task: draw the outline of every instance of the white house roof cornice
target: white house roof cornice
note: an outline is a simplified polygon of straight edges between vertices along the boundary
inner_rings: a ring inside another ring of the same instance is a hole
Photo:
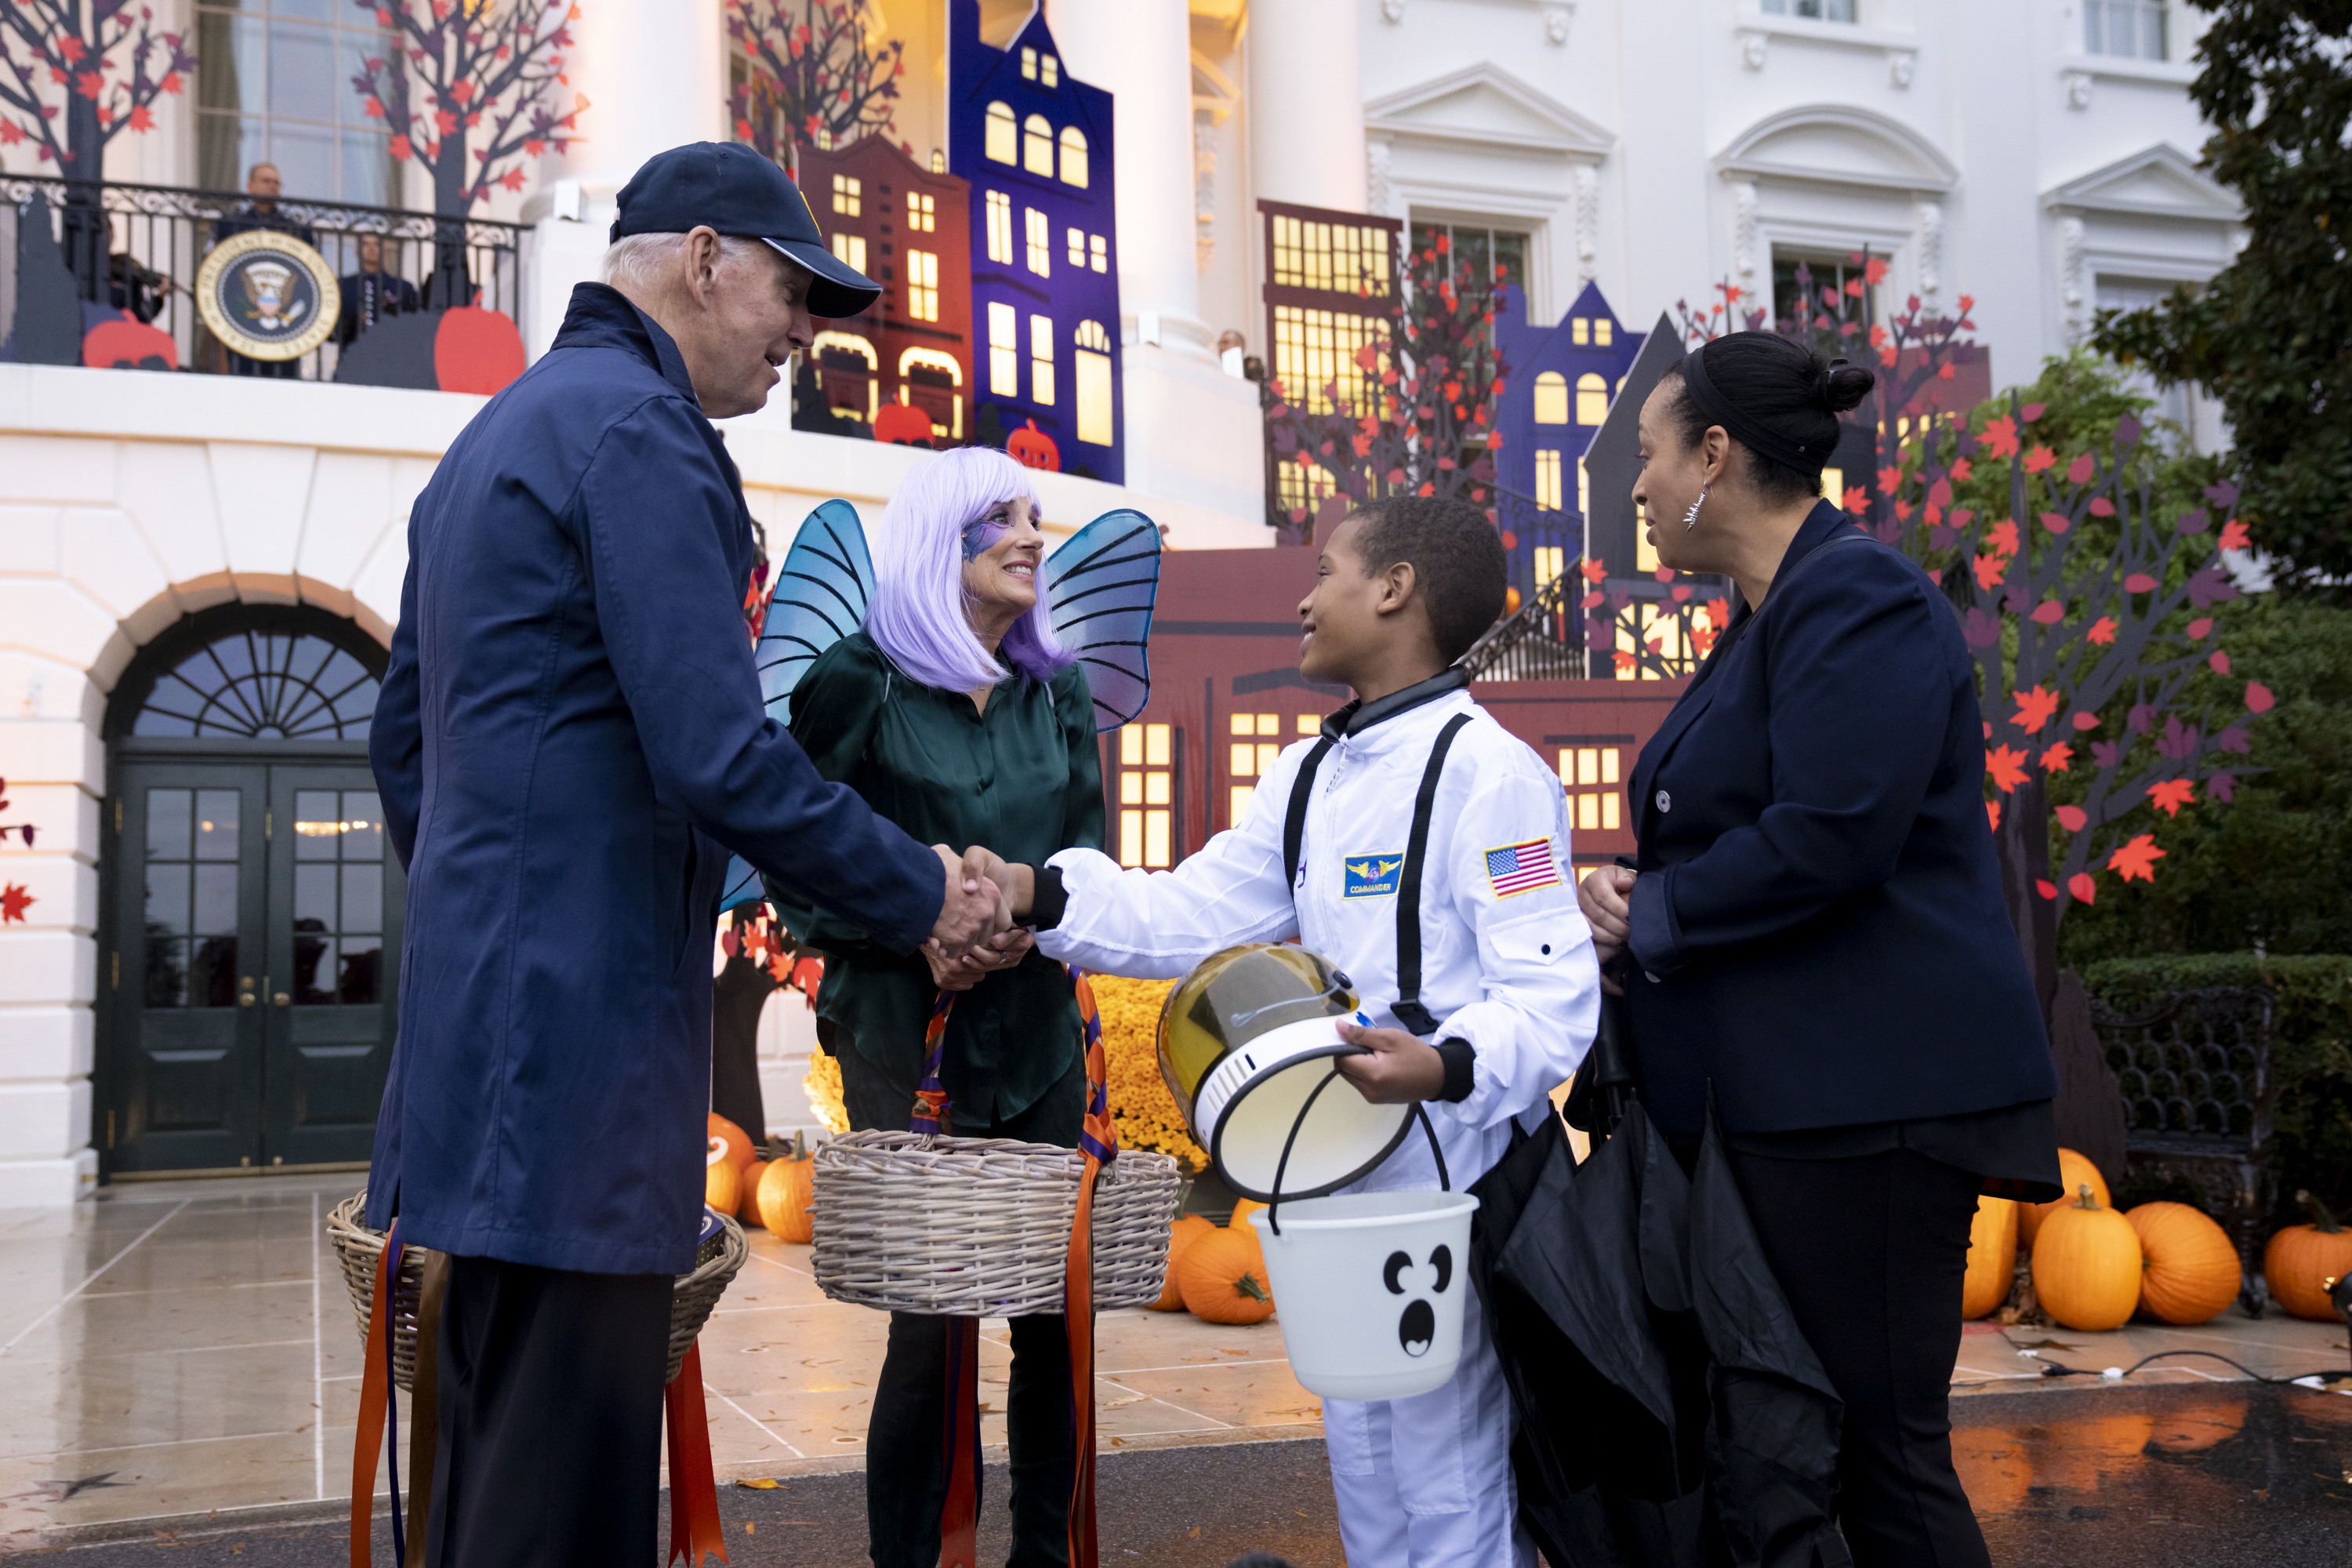
[[[2053,211],[2153,216],[2207,223],[2242,223],[2246,214],[2233,195],[2197,166],[2195,158],[2168,143],[2158,143],[2051,189],[2042,197],[2045,208]]]
[[[1714,162],[1718,173],[1727,178],[1783,180],[1831,185],[1861,186],[1916,193],[1946,193],[1957,186],[1960,174],[1951,160],[1916,130],[1893,118],[1852,105],[1815,104],[1790,109],[1768,117],[1743,132]]]
[[[1617,142],[1613,132],[1499,68],[1484,62],[1366,102],[1365,129],[1371,136],[1518,151],[1543,151],[1598,161],[1609,155]]]

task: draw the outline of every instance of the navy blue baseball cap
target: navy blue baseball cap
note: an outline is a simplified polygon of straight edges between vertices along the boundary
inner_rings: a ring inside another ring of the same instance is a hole
[[[618,210],[608,237],[613,242],[635,234],[679,234],[705,225],[720,235],[759,238],[814,275],[807,302],[812,314],[832,319],[860,315],[879,297],[881,287],[830,252],[807,202],[792,179],[773,163],[745,144],[703,142],[670,149],[647,161],[617,195]]]

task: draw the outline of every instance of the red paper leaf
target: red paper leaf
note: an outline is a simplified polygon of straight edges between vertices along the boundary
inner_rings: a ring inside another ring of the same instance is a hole
[[[2017,708],[2012,721],[2028,733],[2038,733],[2054,715],[2062,701],[2061,697],[2038,684],[2029,691],[2015,694]],[[2037,611],[2035,619],[2042,618]]]
[[[2063,826],[2069,832],[2081,832],[2088,822],[2087,814],[2080,807],[2073,805],[2062,805],[2055,808],[2054,814]]]
[[[2249,682],[2246,694],[2246,704],[2249,710],[2258,714],[2268,711],[2274,704],[2275,699],[2270,689],[2259,682]]]
[[[1987,753],[1987,771],[1996,786],[2003,793],[2010,793],[2029,779],[2024,767],[2029,756],[2026,752],[2004,744],[1994,748]]]
[[[2039,520],[2048,531],[2054,535],[2065,533],[2070,526],[2070,521],[2063,514],[2053,511],[2046,511],[2040,514]]]
[[[2230,673],[2230,658],[2225,651],[2217,649],[2210,657],[2208,662],[2210,668],[2218,674],[2226,675]]]
[[[38,899],[21,885],[9,883],[0,889],[0,923],[15,922],[21,923],[25,921],[26,909]]]
[[[2095,903],[2095,884],[2091,875],[2084,873],[2072,877],[2067,883],[2067,890],[2074,899],[2087,905]]]
[[[2102,616],[2084,635],[2088,642],[2103,646],[2112,644],[2115,640],[2119,628],[2118,624],[2111,617]]]
[[[2088,510],[2091,514],[2102,517],[2115,516],[2116,509],[2113,502],[2105,497],[2096,497],[2089,503]]]
[[[1985,805],[1990,830],[1997,832],[1999,830],[2001,808],[1999,801],[1987,801]]]
[[[2095,461],[2090,453],[2084,452],[2077,457],[2069,466],[2066,476],[2070,483],[2080,485],[2088,480],[2095,470]]]
[[[2158,580],[2145,574],[2132,574],[2126,578],[2124,585],[2127,593],[2141,594],[2155,592],[2159,586]]]
[[[2182,805],[2193,803],[2195,788],[2193,781],[2187,779],[2175,779],[2159,782],[2150,786],[2147,794],[2157,808],[2163,811],[2169,816],[2176,817]]]
[[[2192,640],[2200,640],[2210,633],[2212,624],[2210,618],[2200,617],[2190,622],[2186,629],[2188,637]]]
[[[1980,443],[1990,458],[1999,459],[2014,456],[2019,449],[2018,426],[2014,419],[2005,416],[1989,420],[1979,437]]]
[[[2064,605],[2061,601],[2050,600],[2042,603],[2033,609],[2030,618],[2036,623],[2046,626],[2054,625],[2064,617]]]
[[[2054,900],[2058,890],[2053,884],[2045,879],[2037,879],[2035,883],[2036,892],[2045,900]]]
[[[2031,403],[2023,405],[2020,411],[2020,416],[2024,423],[2030,424],[2038,420],[2045,411],[2046,405],[2040,403]]]
[[[2041,765],[2046,773],[2063,773],[2069,770],[2074,752],[2071,746],[2062,742],[2051,746],[2044,751],[2040,760]]]
[[[2072,717],[2072,723],[2076,731],[2087,731],[2097,728],[2102,721],[2099,716],[2088,711],[2077,711]]]
[[[2217,551],[2245,550],[2249,543],[2249,534],[2247,529],[2239,520],[2231,519],[2227,521],[2217,540]]]
[[[2140,834],[2115,850],[2106,863],[2106,868],[2116,871],[2123,880],[2142,879],[2152,883],[2154,861],[2166,857],[2166,852],[2156,846],[2151,834]]]

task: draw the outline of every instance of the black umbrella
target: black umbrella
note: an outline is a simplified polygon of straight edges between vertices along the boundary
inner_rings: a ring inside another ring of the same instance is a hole
[[[1519,1422],[1512,1453],[1522,1520],[1552,1568],[1839,1568],[1851,1561],[1832,1521],[1841,1404],[1795,1324],[1759,1247],[1711,1120],[1690,1178],[1642,1110],[1621,1032],[1605,1010],[1601,1035],[1570,1099],[1570,1115],[1590,1115],[1597,1147],[1579,1166],[1557,1119],[1523,1139],[1472,1189],[1481,1199],[1471,1263]]]

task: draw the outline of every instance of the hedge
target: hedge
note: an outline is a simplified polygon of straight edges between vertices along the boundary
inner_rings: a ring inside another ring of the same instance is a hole
[[[2211,987],[2268,987],[2277,998],[2277,1025],[2273,1060],[2279,1086],[2275,1119],[2280,1202],[2276,1223],[2288,1224],[2300,1217],[2292,1200],[2297,1188],[2307,1188],[2337,1208],[2352,1206],[2352,955],[2277,956],[2239,952],[2109,960],[2085,965],[2081,973],[2087,991],[2119,1012],[2144,1012],[2175,991]]]

